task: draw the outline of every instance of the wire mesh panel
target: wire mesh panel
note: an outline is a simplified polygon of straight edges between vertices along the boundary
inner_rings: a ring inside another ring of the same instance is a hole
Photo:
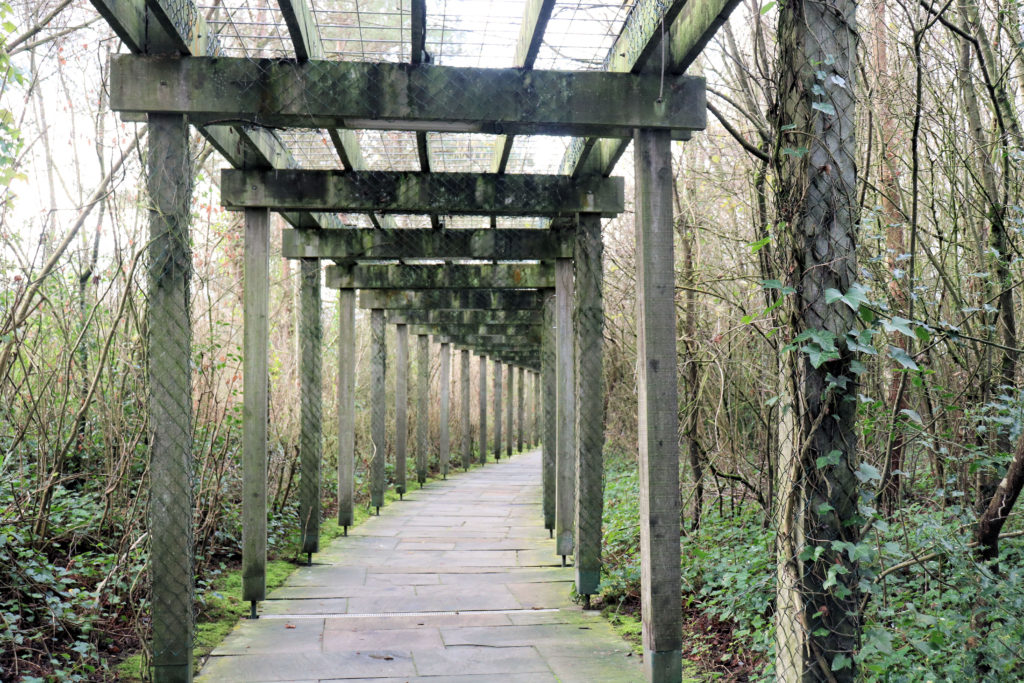
[[[150,465],[151,490],[149,511],[152,595],[153,655],[157,679],[188,680],[191,676],[194,615],[193,605],[192,452],[191,344],[190,284],[192,265],[189,238],[192,169],[186,121],[181,116],[153,116],[149,125],[149,168],[150,226],[148,310]]]

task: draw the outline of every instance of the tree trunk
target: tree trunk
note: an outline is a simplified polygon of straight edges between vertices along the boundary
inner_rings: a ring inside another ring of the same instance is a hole
[[[859,645],[861,625],[858,568],[847,549],[859,542],[856,413],[856,377],[851,366],[854,356],[844,342],[856,323],[856,314],[842,302],[826,303],[826,289],[847,293],[856,278],[855,239],[858,216],[855,123],[856,32],[854,3],[848,0],[817,2],[794,1],[779,7],[779,99],[775,116],[779,138],[774,158],[778,181],[777,210],[786,283],[796,291],[786,296],[788,322],[794,337],[804,335],[785,356],[782,393],[791,401],[789,431],[781,437],[778,489],[777,679],[787,681],[856,680],[853,656]]]

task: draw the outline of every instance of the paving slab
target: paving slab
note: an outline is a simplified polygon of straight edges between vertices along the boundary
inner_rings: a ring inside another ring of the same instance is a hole
[[[201,683],[253,683],[325,681],[396,683],[417,680],[432,683],[609,683],[643,681],[641,661],[596,612],[584,612],[570,601],[573,567],[563,568],[541,519],[540,452],[532,452],[416,488],[316,554],[313,566],[301,567],[259,607],[260,620],[243,620],[206,662],[198,679]]]

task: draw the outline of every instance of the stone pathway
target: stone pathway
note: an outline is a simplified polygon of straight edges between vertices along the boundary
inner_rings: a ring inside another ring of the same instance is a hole
[[[630,648],[596,612],[585,612],[569,601],[573,569],[562,567],[540,519],[540,453],[535,451],[427,485],[413,491],[314,556],[314,566],[301,568],[261,606],[261,619],[242,622],[211,655],[198,680],[207,682],[324,681],[367,681],[389,683],[422,680],[432,683],[619,682],[644,681],[639,656],[630,656]]]

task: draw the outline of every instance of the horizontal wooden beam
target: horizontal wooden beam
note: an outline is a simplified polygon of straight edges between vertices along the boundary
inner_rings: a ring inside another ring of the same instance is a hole
[[[398,290],[364,290],[359,293],[359,304],[360,308],[404,310],[408,309],[421,310],[536,310],[542,308],[542,297],[540,291],[526,290],[477,289],[473,290],[424,290],[420,291]]]
[[[221,180],[221,202],[229,209],[262,208],[282,210],[337,211],[347,212],[372,211],[413,214],[434,213],[450,215],[571,216],[580,213],[597,213],[613,217],[624,210],[624,182],[622,178],[594,178],[574,179],[559,175],[512,175],[461,173],[435,173],[388,171],[359,171],[290,170],[223,170]]]
[[[450,259],[459,258],[504,261],[542,260],[572,257],[573,233],[567,230],[515,229],[405,229],[385,230],[352,228],[335,230],[286,230],[282,232],[282,255],[286,258],[317,258],[350,261],[405,258]]]
[[[285,127],[421,130],[518,134],[587,135],[628,138],[634,128],[680,131],[699,130],[706,126],[704,79],[692,77],[662,79],[659,75],[571,71],[531,71],[385,63],[234,58],[180,58],[113,55],[109,101],[114,111],[186,113],[193,122],[230,121]]]
[[[540,332],[519,335],[505,334],[480,334],[469,331],[462,331],[452,328],[444,328],[429,326],[411,326],[408,331],[412,334],[428,334],[444,336],[456,343],[474,347],[495,349],[504,348],[510,351],[517,350],[526,350],[532,347],[539,350]]]
[[[332,266],[327,269],[327,286],[333,288],[360,289],[403,289],[408,290],[425,289],[432,290],[489,288],[498,289],[533,289],[554,287],[554,269],[552,264],[540,264],[494,265],[374,265]]]
[[[415,310],[407,309],[398,311],[389,311],[387,321],[393,324],[411,324],[447,326],[494,324],[517,325],[537,325],[543,323],[543,316],[541,310]]]
[[[522,325],[488,323],[456,325],[446,325],[410,322],[403,320],[396,322],[389,317],[388,322],[394,324],[402,324],[409,325],[414,334],[446,334],[484,336],[508,339],[515,343],[519,340],[527,340],[531,343],[540,343],[541,326],[534,324],[520,324]]]

